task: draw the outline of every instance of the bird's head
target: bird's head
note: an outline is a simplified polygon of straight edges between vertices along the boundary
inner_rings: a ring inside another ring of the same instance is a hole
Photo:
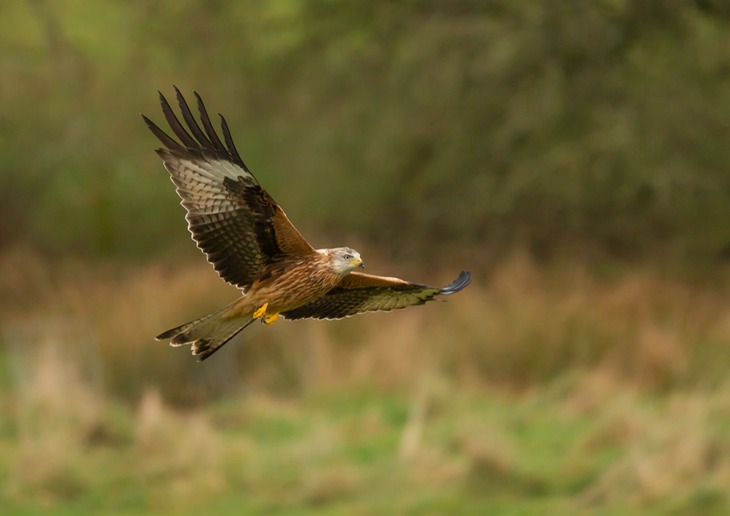
[[[359,267],[360,268],[364,268],[364,263],[359,253],[351,248],[345,247],[339,248],[330,249],[329,252],[335,273],[344,275]]]

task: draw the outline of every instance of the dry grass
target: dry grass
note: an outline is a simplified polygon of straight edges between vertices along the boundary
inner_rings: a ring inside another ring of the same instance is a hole
[[[387,314],[373,314],[336,322],[303,321],[251,328],[201,368],[182,350],[172,350],[152,340],[159,331],[222,305],[237,294],[222,284],[201,260],[194,265],[134,267],[90,270],[80,264],[66,263],[57,269],[29,254],[7,254],[0,266],[20,273],[3,277],[0,292],[16,302],[3,308],[6,345],[25,350],[38,345],[31,340],[16,345],[18,329],[57,324],[85,329],[82,350],[102,371],[106,387],[125,396],[139,396],[149,385],[158,388],[166,398],[193,403],[243,388],[292,393],[335,385],[365,383],[394,388],[409,387],[421,371],[433,371],[461,384],[530,387],[575,369],[608,369],[620,379],[646,388],[665,389],[683,385],[712,384],[722,380],[730,360],[724,350],[730,338],[730,313],[723,302],[725,289],[720,285],[699,287],[647,271],[629,271],[615,279],[599,279],[578,265],[547,271],[519,256],[499,267],[487,277],[476,274],[474,285],[443,303]],[[80,346],[77,337],[68,349]]]
[[[35,256],[18,252],[4,257],[0,266],[20,273],[2,278],[0,292],[15,303],[3,306],[2,361],[6,374],[0,401],[11,418],[1,427],[0,459],[5,463],[3,495],[15,509],[89,503],[97,510],[124,507],[155,512],[186,512],[217,503],[259,511],[296,507],[325,508],[367,507],[375,512],[391,509],[492,510],[537,503],[541,509],[562,512],[598,510],[709,512],[727,509],[730,480],[730,402],[727,373],[730,324],[721,284],[706,286],[664,278],[645,270],[602,279],[580,267],[545,270],[518,256],[444,304],[335,322],[283,322],[271,328],[256,327],[201,367],[186,353],[150,340],[158,331],[224,303],[236,293],[221,286],[205,264],[88,270],[80,264],[64,263],[55,271]],[[89,493],[106,501],[93,506]]]

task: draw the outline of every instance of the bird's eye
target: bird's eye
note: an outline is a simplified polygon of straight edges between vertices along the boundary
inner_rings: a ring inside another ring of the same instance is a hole
[[[345,254],[344,257],[345,260],[349,260],[353,259],[353,256],[349,254]]]

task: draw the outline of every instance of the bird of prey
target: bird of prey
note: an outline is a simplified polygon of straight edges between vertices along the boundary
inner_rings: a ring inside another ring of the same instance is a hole
[[[370,311],[386,311],[424,304],[437,296],[455,294],[471,282],[471,274],[465,270],[449,285],[443,288],[431,287],[396,278],[366,274],[356,270],[365,267],[360,253],[348,247],[315,249],[296,229],[283,210],[259,183],[239,155],[225,119],[219,114],[223,141],[215,131],[200,95],[195,91],[200,124],[196,120],[179,89],[174,87],[183,121],[177,117],[165,97],[160,93],[162,113],[178,141],[168,135],[143,114],[144,122],[164,146],[156,150],[169,173],[186,212],[188,227],[193,239],[223,280],[239,288],[243,296],[223,308],[158,335],[156,340],[169,340],[172,346],[191,345],[193,355],[200,361],[205,360],[256,319],[270,326],[280,315],[288,319],[314,318],[321,319],[336,319]]]

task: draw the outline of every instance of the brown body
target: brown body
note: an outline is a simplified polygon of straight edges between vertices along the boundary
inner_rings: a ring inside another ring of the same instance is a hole
[[[246,316],[266,305],[265,313],[276,314],[299,308],[324,295],[341,282],[342,276],[329,269],[326,251],[316,251],[315,259],[289,260],[285,262],[275,264],[265,271],[261,278],[254,282],[243,297],[237,302],[227,316]]]

